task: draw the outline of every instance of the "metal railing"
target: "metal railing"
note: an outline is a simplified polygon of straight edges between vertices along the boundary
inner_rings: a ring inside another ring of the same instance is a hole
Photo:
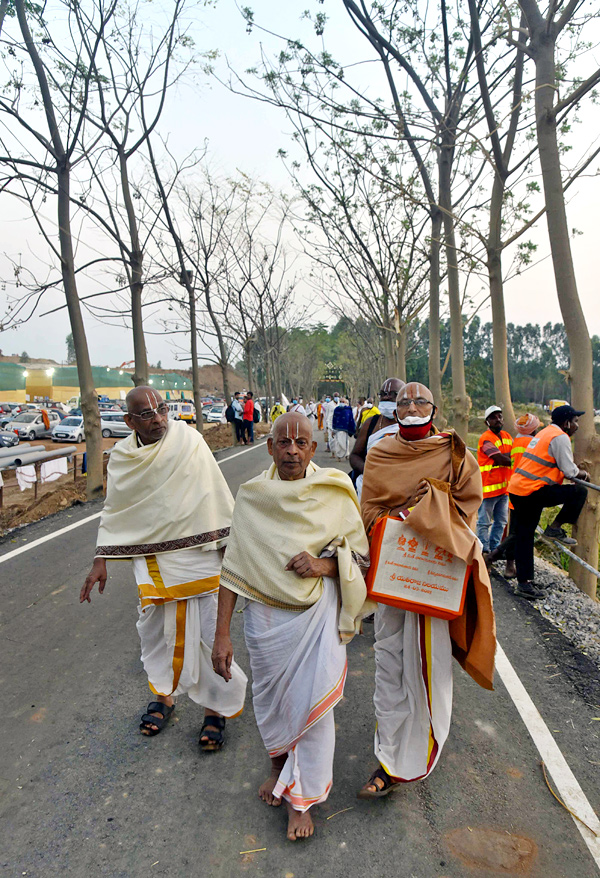
[[[83,462],[85,451],[79,451],[73,446],[43,454],[44,448],[37,454],[38,446],[34,446],[20,453],[16,446],[13,455],[3,454],[0,458],[0,472],[10,470],[16,471],[16,469],[30,465],[35,467],[36,480],[33,484],[34,490],[34,500],[38,499],[38,486],[40,482],[40,475],[41,465],[46,462],[64,458],[73,459],[73,482],[76,483],[78,475],[77,457],[81,457],[81,463],[79,475],[84,475]],[[6,486],[0,484],[0,509],[3,508],[5,488],[17,488],[19,484]],[[109,449],[103,453],[103,457],[107,462]],[[71,471],[68,467],[66,475],[69,475]]]

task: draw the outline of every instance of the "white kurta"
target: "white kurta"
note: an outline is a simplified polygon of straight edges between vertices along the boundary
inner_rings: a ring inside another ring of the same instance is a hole
[[[222,551],[193,548],[156,555],[135,557],[132,562],[140,596],[139,615],[137,626],[141,641],[142,659],[152,692],[162,695],[177,695],[187,693],[193,701],[231,718],[241,712],[244,704],[247,677],[234,660],[231,667],[232,679],[227,683],[213,671],[211,656],[217,617],[217,598]]]

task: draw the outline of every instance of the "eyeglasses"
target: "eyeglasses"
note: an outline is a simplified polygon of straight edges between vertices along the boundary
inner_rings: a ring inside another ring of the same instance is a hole
[[[413,402],[417,410],[426,410],[430,407],[435,406],[432,402],[423,398],[410,399],[406,398],[403,398],[397,402],[397,408],[400,410],[405,410],[409,408]]]
[[[140,413],[128,412],[129,415],[146,421],[151,420],[154,416],[156,414],[163,416],[168,414],[169,409],[167,404],[163,403],[155,408],[145,410]]]

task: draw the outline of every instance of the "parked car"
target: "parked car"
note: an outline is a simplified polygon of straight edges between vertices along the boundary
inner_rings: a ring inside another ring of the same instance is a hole
[[[19,439],[17,435],[13,432],[5,431],[0,429],[0,447],[13,447],[19,444]]]
[[[58,408],[52,407],[49,411],[55,412],[59,417],[62,420],[66,418],[67,414],[63,410]]]
[[[61,421],[59,417],[55,412],[46,412],[50,427],[46,427],[42,412],[28,411],[20,414],[7,424],[7,429],[14,432],[20,438],[26,438],[30,440],[45,438],[50,437],[52,428]]]
[[[205,420],[209,423],[220,423],[224,413],[224,405],[213,405],[208,412]]]
[[[125,423],[123,411],[105,411],[101,413],[101,425],[102,437],[107,438],[114,436],[123,437],[129,435],[132,431],[130,427]]]
[[[51,438],[53,442],[70,442],[81,443],[84,439],[84,429],[82,416],[68,416],[52,428]]]

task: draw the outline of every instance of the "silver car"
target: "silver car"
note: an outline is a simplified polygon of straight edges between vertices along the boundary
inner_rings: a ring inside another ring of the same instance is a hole
[[[20,414],[7,425],[6,429],[15,433],[20,439],[27,438],[25,439],[32,440],[50,437],[52,428],[61,421],[58,414],[51,411],[46,413],[49,420],[49,429],[45,426],[43,417],[41,412],[32,411],[28,411]]]
[[[67,416],[60,423],[53,427],[51,437],[53,442],[70,442],[81,443],[84,438],[84,429],[82,416]]]
[[[103,438],[108,438],[113,436],[118,437],[123,437],[128,435],[133,431],[127,425],[124,420],[124,413],[121,411],[117,412],[109,411],[103,411],[101,414],[101,429]]]

